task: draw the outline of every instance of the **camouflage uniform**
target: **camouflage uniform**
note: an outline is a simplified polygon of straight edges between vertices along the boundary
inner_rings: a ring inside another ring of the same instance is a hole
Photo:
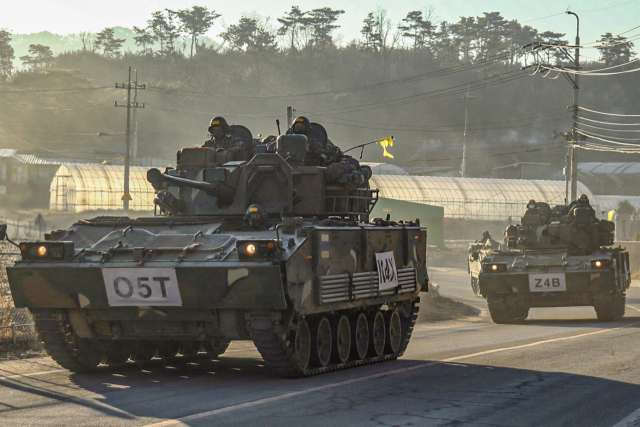
[[[229,134],[220,139],[213,137],[205,142],[204,146],[212,148],[229,150],[233,155],[236,160],[245,160],[245,146],[241,139]]]

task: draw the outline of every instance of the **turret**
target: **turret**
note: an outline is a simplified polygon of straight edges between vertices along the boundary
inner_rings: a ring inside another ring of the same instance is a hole
[[[179,153],[176,168],[169,168],[163,173],[157,169],[148,170],[147,179],[158,192],[155,202],[161,215],[200,215],[234,217],[243,217],[249,205],[260,205],[269,217],[279,218],[286,216],[315,217],[319,219],[333,217],[368,221],[368,216],[376,202],[378,191],[369,189],[367,180],[361,188],[349,189],[326,182],[329,176],[326,167],[311,165],[306,159],[308,142],[304,135],[280,135],[273,145],[258,144],[253,147],[253,155],[249,161],[230,160],[226,150],[217,150],[207,147],[182,149]],[[370,177],[370,170],[365,170],[363,174],[366,178]]]
[[[614,224],[609,221],[597,219],[593,210],[589,205],[559,205],[551,209],[547,203],[530,201],[519,225],[509,225],[504,233],[508,249],[540,250],[565,248],[572,253],[591,253],[603,246],[609,246],[613,244]]]

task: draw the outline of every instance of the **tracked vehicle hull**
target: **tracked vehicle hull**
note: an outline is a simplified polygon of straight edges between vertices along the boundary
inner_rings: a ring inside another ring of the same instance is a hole
[[[47,245],[51,257],[31,257],[24,253],[23,260],[7,270],[16,307],[28,307],[34,313],[37,328],[47,351],[61,365],[73,371],[91,371],[101,364],[118,365],[129,360],[143,362],[155,357],[166,360],[177,355],[219,357],[232,340],[252,340],[272,371],[279,376],[305,376],[363,364],[395,359],[403,354],[409,341],[418,312],[419,293],[426,282],[426,230],[417,226],[378,226],[367,224],[352,226],[324,226],[316,220],[299,220],[292,226],[260,231],[238,230],[238,222],[212,217],[158,217],[137,219],[101,217],[75,224],[71,229],[55,233],[38,245]],[[395,263],[396,287],[381,289],[376,254],[387,253]],[[275,244],[277,248],[255,257],[242,256],[242,250],[248,242],[259,247],[267,242]],[[56,242],[62,242],[73,251],[54,259]]]
[[[622,249],[603,248],[589,255],[570,255],[566,250],[480,251],[477,260],[471,260],[469,266],[472,290],[478,295],[487,299],[491,316],[496,323],[510,323],[525,320],[531,307],[541,307],[593,306],[600,321],[613,321],[622,318],[625,312],[625,293],[630,285],[629,262],[628,252]],[[493,265],[500,267],[493,272]],[[595,266],[595,262],[600,262],[600,267]]]

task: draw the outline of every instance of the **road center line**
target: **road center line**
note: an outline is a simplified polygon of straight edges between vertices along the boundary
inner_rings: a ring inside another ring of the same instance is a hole
[[[439,361],[428,362],[415,365],[410,367],[397,369],[367,376],[322,386],[314,387],[298,391],[286,393],[279,395],[255,400],[195,414],[183,417],[146,425],[142,427],[167,427],[204,418],[271,403],[285,400],[304,395],[371,380],[402,374],[410,371],[440,364],[483,355],[507,351],[556,342],[581,338],[594,335],[626,328],[640,323],[640,321],[636,321],[622,326],[595,331],[566,337],[551,339],[510,347],[504,347],[496,349],[443,359]]]
[[[31,377],[49,374],[54,373],[64,372],[68,372],[68,370],[66,369],[56,369],[58,370],[41,371],[32,373],[20,374],[13,375],[7,376],[0,376],[0,380],[13,379],[24,377]]]

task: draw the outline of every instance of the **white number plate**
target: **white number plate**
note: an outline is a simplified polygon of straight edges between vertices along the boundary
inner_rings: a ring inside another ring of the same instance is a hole
[[[566,291],[566,279],[564,273],[551,273],[547,274],[529,274],[529,287],[531,292],[543,292]]]
[[[176,273],[174,268],[103,268],[102,273],[110,306],[182,306]]]

